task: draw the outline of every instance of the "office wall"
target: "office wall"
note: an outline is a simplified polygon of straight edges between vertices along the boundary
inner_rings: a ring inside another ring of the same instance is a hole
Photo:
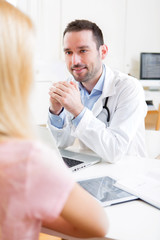
[[[48,92],[52,82],[59,79],[63,79],[63,74],[64,64],[60,61],[61,57],[60,58],[61,52],[60,53],[61,45],[61,18],[60,20],[61,12],[61,0],[17,0],[17,7],[29,15],[32,19],[35,25],[36,32],[35,67],[35,81],[33,90],[30,98],[30,102],[32,114],[34,121],[38,124],[45,124],[47,120],[48,111],[49,103],[49,97]]]
[[[81,0],[77,7],[77,1],[73,0],[62,0],[62,29],[63,31],[67,23],[75,19],[87,19],[97,23],[97,24],[103,31],[105,43],[108,45],[109,52],[107,57],[105,61],[112,67],[114,66],[118,69],[124,69],[124,56],[123,54],[125,49],[124,42],[125,29],[126,5],[126,0],[86,0]]]
[[[138,78],[139,76],[139,62],[140,52],[144,51],[149,52],[160,52],[160,0],[83,0],[79,1],[73,0],[18,0],[18,6],[30,15],[34,22],[37,30],[36,59],[36,72],[35,76],[36,80],[35,94],[32,100],[33,104],[32,105],[33,112],[36,116],[36,123],[45,123],[47,118],[47,110],[49,103],[47,89],[51,82],[64,79],[67,72],[65,68],[62,47],[62,33],[67,23],[72,20],[85,18],[95,22],[100,26],[103,31],[105,42],[108,46],[109,50],[108,55],[105,62],[111,67],[132,75]],[[63,67],[63,71],[59,70]]]
[[[127,0],[126,34],[125,43],[125,51],[124,72],[132,74],[138,78],[139,76],[139,68],[140,52],[160,52],[160,0]]]

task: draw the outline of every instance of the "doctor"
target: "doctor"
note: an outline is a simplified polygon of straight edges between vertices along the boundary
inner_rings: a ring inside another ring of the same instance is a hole
[[[145,140],[145,131],[144,120],[147,110],[143,90],[137,79],[117,71],[113,71],[103,63],[108,51],[107,46],[104,44],[102,32],[96,24],[86,20],[76,20],[68,24],[64,32],[63,39],[65,58],[67,67],[73,78],[67,81],[54,83],[50,89],[50,100],[49,119],[48,124],[56,140],[59,147],[67,147],[74,143],[75,138],[78,138],[83,147],[87,147],[103,158],[107,162],[113,163],[121,159],[125,154],[146,157]]]

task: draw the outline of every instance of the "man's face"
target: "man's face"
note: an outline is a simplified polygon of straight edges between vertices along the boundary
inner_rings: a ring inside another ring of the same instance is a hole
[[[64,37],[64,47],[65,59],[67,67],[70,73],[72,74],[76,81],[81,82],[85,82],[89,81],[94,82],[98,80],[102,72],[102,63],[101,50],[101,46],[98,51],[97,49],[96,42],[91,31],[89,30],[81,30],[83,31],[75,32],[67,32]]]

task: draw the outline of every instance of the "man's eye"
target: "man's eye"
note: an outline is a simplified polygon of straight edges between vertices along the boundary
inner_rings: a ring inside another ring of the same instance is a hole
[[[85,50],[81,50],[81,54],[82,53],[88,52]]]
[[[71,51],[66,51],[65,53],[66,55],[70,55],[71,53]]]

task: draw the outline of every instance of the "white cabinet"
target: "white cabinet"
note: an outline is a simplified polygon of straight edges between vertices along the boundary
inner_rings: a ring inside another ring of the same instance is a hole
[[[48,92],[52,81],[56,81],[59,79],[63,80],[63,77],[65,70],[63,72],[64,67],[64,63],[60,59],[61,38],[60,33],[61,35],[61,0],[17,0],[17,6],[24,12],[31,17],[35,26],[36,33],[35,66],[35,82],[33,90],[30,99],[30,103],[32,115],[35,123],[38,124],[46,124],[48,112],[49,104],[49,97]]]
[[[17,0],[17,6],[23,11],[29,15],[33,21],[35,25],[36,31],[36,63],[43,62],[49,62],[54,61],[60,59],[60,51],[61,43],[60,39],[61,29],[61,0]]]

